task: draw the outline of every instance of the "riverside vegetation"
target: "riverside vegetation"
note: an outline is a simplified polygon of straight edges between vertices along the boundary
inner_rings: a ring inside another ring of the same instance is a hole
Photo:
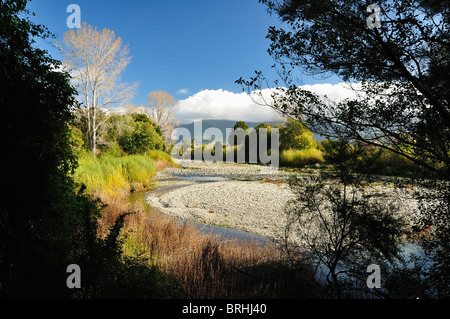
[[[76,181],[85,185],[90,193],[98,197],[107,205],[98,221],[98,237],[104,240],[124,212],[132,212],[123,219],[123,228],[117,232],[120,256],[124,260],[134,260],[143,268],[158,274],[159,289],[170,296],[197,298],[276,297],[321,297],[341,295],[341,284],[336,276],[325,286],[318,283],[310,260],[287,242],[280,246],[270,244],[262,248],[258,241],[247,245],[234,240],[228,241],[219,240],[186,223],[182,224],[177,220],[156,211],[142,203],[130,204],[127,200],[127,193],[151,190],[153,179],[158,170],[177,165],[168,154],[163,151],[154,149],[154,144],[148,143],[144,153],[127,154],[120,142],[115,148],[107,147],[95,157],[83,148],[85,144],[81,143],[79,165],[74,175]],[[314,148],[322,157],[322,164],[348,171],[353,167],[357,171],[362,171],[361,166],[366,165],[365,170],[370,171],[379,164],[380,153],[357,144],[351,145],[347,143],[334,141],[326,141],[320,144],[322,149]],[[356,239],[369,247],[378,241],[378,235],[382,233],[396,238],[380,249],[384,250],[389,249],[394,250],[404,232],[402,227],[383,222],[375,227],[364,228],[363,232],[367,232],[367,239]],[[353,217],[365,219],[364,223],[354,222],[353,228],[376,224],[377,220],[369,220],[378,214],[370,212],[367,216]],[[287,211],[290,221],[285,231],[292,232],[292,212]],[[345,216],[353,216],[344,212],[344,224],[349,223]],[[348,176],[342,181],[353,185]],[[303,167],[305,163],[295,163],[294,167]],[[309,198],[321,195],[311,192]],[[384,228],[388,227],[392,234],[388,235]],[[348,203],[350,205],[368,206],[363,204]],[[333,170],[326,174],[331,178]],[[340,238],[344,243],[348,238]]]
[[[269,244],[263,248],[259,242],[242,243],[237,240],[220,241],[189,224],[180,224],[178,220],[158,212],[143,203],[128,203],[127,196],[130,192],[145,191],[153,188],[152,179],[157,171],[175,165],[170,155],[160,150],[152,150],[152,144],[147,144],[149,149],[141,154],[127,154],[123,148],[105,148],[105,153],[100,153],[95,157],[85,149],[85,143],[73,145],[80,154],[79,165],[74,174],[75,181],[85,185],[92,196],[98,197],[105,206],[101,216],[98,220],[98,237],[104,240],[124,212],[133,212],[123,218],[123,227],[118,234],[119,251],[122,259],[137,261],[142,269],[148,269],[147,273],[160,273],[160,290],[173,297],[206,298],[269,297],[307,297],[321,294],[319,287],[315,282],[312,270],[305,265],[293,267],[278,248]],[[118,151],[121,156],[111,154]],[[72,135],[77,131],[72,128]]]
[[[102,126],[95,125],[95,142],[92,148],[90,110],[77,108],[76,91],[70,84],[70,74],[56,71],[61,63],[33,46],[33,37],[52,37],[46,28],[32,23],[27,17],[26,0],[4,0],[0,5],[2,47],[0,51],[0,79],[5,88],[0,103],[4,111],[0,115],[0,149],[9,150],[9,155],[0,159],[5,171],[0,212],[0,296],[10,298],[21,297],[58,298],[160,298],[313,297],[351,297],[338,274],[342,262],[351,268],[359,260],[375,255],[382,262],[396,255],[395,249],[403,230],[387,209],[379,214],[375,204],[364,210],[364,180],[354,177],[361,172],[408,175],[424,172],[412,163],[426,160],[429,152],[415,153],[402,143],[383,150],[367,143],[325,140],[316,143],[306,125],[299,121],[288,121],[282,129],[280,158],[283,165],[295,167],[309,165],[323,169],[319,179],[308,186],[292,181],[290,186],[299,190],[297,200],[303,204],[287,211],[291,226],[297,226],[302,217],[308,219],[318,209],[317,200],[323,198],[331,211],[331,218],[322,217],[321,232],[330,236],[322,238],[308,237],[309,245],[328,266],[331,279],[324,286],[317,281],[302,247],[251,244],[243,245],[235,241],[218,241],[186,223],[182,224],[143,205],[127,203],[127,194],[152,189],[152,179],[158,170],[175,165],[165,150],[170,150],[164,142],[161,129],[144,114],[109,115],[96,108],[95,117]],[[438,241],[430,240],[430,249],[436,253],[438,265],[431,273],[433,282],[439,284],[437,296],[448,296],[447,253],[446,210],[441,200],[448,202],[448,188],[444,185],[435,200],[431,208],[430,222],[435,228],[434,236]],[[398,277],[386,275],[386,288],[393,288],[383,296],[400,297],[432,296],[422,277],[423,273],[414,268],[400,272]],[[69,264],[79,264],[83,278],[81,289],[70,290],[64,284],[67,277],[66,269]],[[445,173],[448,164],[439,158],[424,165]],[[395,284],[406,278],[408,283],[407,291],[399,291]],[[17,189],[29,189],[26,201]],[[363,198],[348,196],[353,190]],[[330,243],[337,243],[339,249],[330,249]],[[447,158],[449,149],[442,143]],[[15,105],[27,107],[25,111]]]

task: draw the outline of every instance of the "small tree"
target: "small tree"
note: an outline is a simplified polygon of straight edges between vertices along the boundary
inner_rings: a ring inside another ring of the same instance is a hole
[[[238,142],[241,144],[245,142],[246,143],[248,143],[248,139],[247,134],[244,141],[240,140],[239,142],[237,138],[237,136],[231,134],[228,139],[228,143],[237,146],[238,144]],[[249,129],[248,125],[243,121],[239,121],[234,125],[233,130],[234,131],[240,128],[241,129],[245,132],[247,132]],[[232,137],[234,139],[229,139]]]
[[[284,126],[280,131],[280,149],[297,149],[312,148],[316,146],[315,142],[312,138],[313,134],[308,128],[306,123],[288,118]]]
[[[378,2],[382,21],[380,27],[370,28],[367,23],[369,16],[367,9],[369,2],[353,0],[333,0],[329,1],[307,0],[259,0],[284,23],[284,27],[270,27],[267,37],[271,40],[269,52],[274,59],[281,79],[287,87],[272,95],[273,107],[287,116],[306,121],[318,133],[329,138],[361,141],[370,145],[383,148],[421,166],[426,174],[426,181],[419,174],[414,181],[430,189],[429,197],[422,196],[424,217],[421,226],[431,226],[435,233],[433,240],[432,256],[436,257],[432,275],[440,285],[450,284],[450,250],[448,232],[450,221],[449,187],[450,173],[450,98],[449,89],[450,55],[448,31],[450,6],[448,1],[419,1],[383,0]],[[336,75],[352,85],[356,97],[338,102],[327,100],[299,87],[297,72],[313,75]],[[256,92],[262,92],[261,83],[268,83],[260,71],[247,82],[241,78],[237,82]],[[446,287],[440,296],[448,296],[450,291]],[[430,182],[430,176],[437,179]]]
[[[146,105],[146,112],[148,116],[152,119],[161,130],[164,138],[166,141],[170,141],[172,132],[174,128],[179,122],[175,115],[177,104],[177,102],[172,95],[166,92],[159,91],[149,93],[147,98]]]
[[[247,131],[249,128],[247,124],[243,121],[240,121],[236,122],[236,123],[233,128],[234,130],[238,128],[242,128],[245,131]]]
[[[339,298],[345,296],[344,291],[351,279],[361,273],[361,268],[365,269],[369,264],[376,263],[392,262],[399,257],[398,245],[405,228],[405,223],[402,217],[397,214],[398,208],[395,202],[387,196],[370,190],[362,185],[362,175],[355,175],[352,169],[354,162],[353,157],[346,153],[340,153],[335,160],[337,170],[332,173],[321,173],[320,177],[313,177],[305,182],[296,178],[290,179],[290,185],[297,197],[286,205],[287,222],[285,232],[285,248],[289,252],[293,240],[310,254],[316,267],[325,267],[326,286],[330,297]]]
[[[111,269],[112,259],[120,264],[119,254],[107,252],[114,246],[118,235],[112,234],[107,238],[114,243],[105,246],[97,237],[96,225],[102,206],[100,202],[83,193],[83,188],[78,192],[72,176],[77,165],[75,150],[82,145],[75,129],[70,132],[69,124],[72,120],[71,110],[76,103],[75,90],[70,84],[69,73],[55,71],[62,63],[49,57],[45,51],[35,48],[31,37],[49,38],[54,36],[43,26],[33,24],[29,19],[25,0],[0,1],[0,80],[4,89],[0,101],[0,106],[5,112],[0,113],[0,148],[11,153],[0,158],[1,166],[7,168],[2,176],[5,187],[1,191],[3,197],[0,204],[0,296],[4,298],[67,298],[92,293],[92,287],[102,285],[105,281],[101,275],[103,270]],[[83,277],[83,291],[69,290],[65,284],[68,275],[65,270],[69,264],[80,264],[85,274],[95,270],[98,277]],[[31,189],[25,201],[18,189]],[[124,271],[114,272],[115,277]],[[105,261],[106,252],[109,258]]]

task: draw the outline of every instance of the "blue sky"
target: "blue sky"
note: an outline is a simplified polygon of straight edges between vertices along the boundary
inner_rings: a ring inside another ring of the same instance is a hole
[[[144,103],[148,92],[160,90],[169,92],[178,100],[183,100],[201,92],[222,92],[242,93],[241,87],[234,83],[240,77],[247,79],[254,74],[254,70],[261,70],[271,80],[278,78],[271,66],[274,62],[267,52],[270,42],[265,37],[270,26],[279,24],[277,17],[268,15],[265,6],[255,0],[129,0],[32,0],[27,7],[36,14],[32,21],[43,24],[61,40],[63,34],[69,30],[66,21],[70,13],[66,12],[67,6],[72,3],[81,6],[81,21],[101,29],[106,28],[114,31],[130,47],[131,62],[122,76],[124,82],[138,82],[139,86],[132,104],[137,105]],[[59,58],[58,52],[49,45],[39,41],[37,45],[46,48],[53,57]],[[300,79],[301,84],[313,84],[322,81],[305,77]],[[332,83],[330,78],[327,82]]]

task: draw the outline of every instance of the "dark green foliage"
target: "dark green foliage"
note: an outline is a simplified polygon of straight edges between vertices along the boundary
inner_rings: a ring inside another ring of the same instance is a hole
[[[428,180],[426,184],[427,189],[418,196],[420,203],[420,209],[423,213],[419,225],[422,227],[429,227],[431,231],[429,239],[421,243],[427,254],[432,257],[434,263],[432,267],[427,281],[432,284],[433,290],[432,297],[447,298],[450,296],[450,181],[440,181]]]
[[[61,63],[49,57],[46,52],[32,47],[31,36],[50,37],[45,27],[32,24],[26,16],[26,0],[6,0],[0,2],[0,81],[2,85],[2,93],[0,97],[0,148],[6,152],[0,157],[2,172],[0,211],[0,296],[4,298],[30,297],[35,298],[104,297],[116,296],[125,297],[133,284],[139,281],[148,288],[134,291],[131,296],[167,296],[167,292],[160,293],[151,289],[158,286],[162,275],[155,269],[143,270],[137,261],[122,261],[120,248],[119,231],[126,215],[120,216],[105,240],[97,238],[97,220],[104,206],[101,202],[86,195],[82,186],[78,192],[72,176],[77,163],[74,151],[74,134],[70,132],[69,125],[72,121],[71,109],[76,105],[74,88],[69,84],[69,74],[55,71]],[[66,286],[67,268],[71,264],[78,264],[81,268],[81,289],[70,289]]]
[[[330,1],[308,0],[285,1],[259,0],[268,7],[270,13],[278,16],[285,25],[269,28],[267,36],[271,42],[269,52],[274,59],[281,79],[288,87],[273,96],[276,102],[274,107],[285,114],[306,121],[316,133],[336,139],[357,140],[384,148],[407,158],[440,178],[449,179],[450,160],[449,153],[450,146],[449,71],[449,41],[448,37],[450,8],[447,1],[437,5],[435,1],[377,1],[381,9],[381,27],[370,29],[366,24],[368,3],[355,0],[334,0]],[[311,75],[339,75],[344,81],[360,82],[358,99],[347,99],[340,102],[323,101],[310,92],[299,89],[296,80],[298,71]],[[247,81],[241,78],[237,82],[253,90],[261,89],[261,83],[267,82],[261,72],[256,72],[256,76]]]
[[[260,156],[260,155],[265,156],[266,152],[269,156],[270,155],[272,150],[272,125],[270,124],[264,123],[260,123],[253,129],[256,133],[256,143],[257,161],[258,163],[262,162]],[[263,152],[261,149],[261,143],[265,143],[266,147]],[[250,157],[247,150],[246,155],[246,157],[250,159]],[[264,139],[265,136],[265,141]]]
[[[0,5],[0,37],[2,41],[0,48],[0,81],[2,85],[0,125],[0,148],[8,152],[1,157],[0,163],[3,168],[0,211],[1,234],[0,269],[1,295],[10,296],[64,296],[65,269],[71,262],[71,247],[77,239],[76,234],[81,217],[74,214],[73,209],[76,204],[73,181],[68,177],[76,166],[76,159],[70,147],[68,124],[71,118],[69,107],[75,105],[74,90],[69,84],[68,74],[53,71],[61,64],[46,55],[43,51],[32,48],[30,35],[48,37],[48,32],[44,27],[34,25],[21,15],[26,5],[26,1],[2,1]]]
[[[272,131],[271,133],[272,127],[272,125],[270,124],[264,123],[260,123],[253,129],[256,131],[257,135],[257,145],[258,153],[259,155],[260,140],[262,136],[262,134],[260,131],[261,129],[265,129],[266,131],[266,141],[267,149],[270,150],[271,148],[271,137]]]
[[[104,134],[104,145],[101,150],[105,152],[110,152],[113,154],[120,155],[124,152],[130,154],[143,154],[150,150],[164,150],[165,146],[161,130],[147,115],[143,114],[132,113],[132,114],[119,115],[115,114],[110,116],[105,126],[107,131]]]
[[[164,141],[161,135],[158,134],[155,128],[151,123],[145,122],[137,122],[135,127],[133,131],[123,137],[123,140],[121,144],[125,152],[129,154],[143,154],[149,150],[162,150],[164,147]]]
[[[245,131],[249,129],[248,125],[243,121],[239,121],[234,125],[233,129],[241,128]]]
[[[97,238],[97,220],[91,218],[85,213],[86,232],[88,246],[84,248],[84,252],[78,262],[82,271],[82,286],[80,291],[75,291],[73,297],[92,298],[167,298],[181,296],[181,291],[175,280],[164,274],[155,266],[151,267],[147,265],[147,261],[136,258],[122,258],[122,246],[124,238],[121,235],[121,229],[123,228],[125,219],[131,212],[121,214],[110,228],[107,236],[103,239]],[[84,212],[88,212],[97,209],[99,214],[102,208],[98,206],[100,201],[87,200],[83,209]]]
[[[425,175],[425,170],[410,160],[400,155],[389,150],[378,147],[357,142],[351,143],[341,140],[329,140],[327,139],[320,142],[319,147],[324,153],[324,158],[327,164],[332,165],[340,164],[340,162],[349,160],[353,162],[352,165],[357,165],[359,173],[407,177],[413,177],[420,174]]]

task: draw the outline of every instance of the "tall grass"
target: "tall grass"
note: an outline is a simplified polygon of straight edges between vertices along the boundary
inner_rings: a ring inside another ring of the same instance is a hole
[[[143,156],[136,155],[120,157],[105,156],[95,159],[87,155],[82,156],[79,161],[80,165],[75,174],[76,180],[85,183],[89,192],[99,197],[106,206],[102,211],[102,215],[98,222],[98,236],[104,239],[114,223],[122,213],[129,211],[134,213],[126,217],[125,224],[121,231],[123,258],[139,260],[142,266],[160,271],[177,282],[177,289],[174,293],[178,294],[178,284],[181,288],[182,297],[194,298],[289,297],[312,297],[316,291],[315,281],[309,268],[293,268],[279,249],[274,245],[263,246],[259,243],[242,244],[235,240],[219,240],[211,235],[205,234],[191,224],[181,223],[176,219],[159,213],[143,203],[129,203],[126,196],[132,188],[147,188],[157,170],[167,165],[175,165],[169,155],[156,151]],[[171,290],[173,286],[160,288]],[[166,285],[163,280],[160,285]]]
[[[155,176],[157,170],[168,165],[176,165],[168,154],[160,151],[151,151],[146,155],[131,155],[120,157],[116,157],[109,155],[104,155],[99,158],[95,158],[88,154],[83,154],[79,159],[79,166],[76,171],[74,177],[76,181],[85,185],[90,193],[103,193],[107,196],[112,197],[125,195],[131,191],[139,191],[148,190],[151,186],[151,179]]]
[[[149,267],[155,267],[174,278],[181,286],[184,296],[188,298],[238,298],[261,297],[311,297],[315,295],[316,289],[312,274],[308,268],[302,268],[292,267],[278,248],[273,245],[264,246],[256,242],[244,244],[234,240],[219,240],[211,235],[205,234],[195,227],[154,211],[140,203],[127,204],[123,199],[114,199],[106,198],[102,200],[108,204],[99,223],[99,236],[104,236],[119,214],[127,210],[137,212],[128,216],[122,233],[123,239],[123,253],[125,257],[137,257],[146,262]]]
[[[290,149],[281,151],[280,156],[280,165],[290,167],[299,167],[319,163],[323,163],[324,161],[323,154],[320,150],[312,148],[313,149],[308,149],[296,150]]]
[[[177,166],[177,165],[174,161],[171,155],[162,151],[156,150],[149,150],[151,151],[147,151],[145,155],[149,157],[157,162],[159,161],[167,164],[168,165]]]

